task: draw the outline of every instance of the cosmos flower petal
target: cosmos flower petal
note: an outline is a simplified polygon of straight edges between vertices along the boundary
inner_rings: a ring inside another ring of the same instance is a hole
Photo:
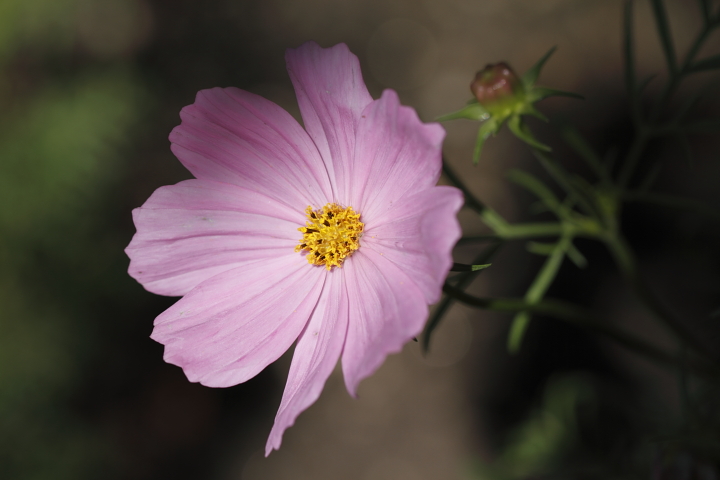
[[[131,259],[129,273],[151,292],[166,295],[183,295],[205,280],[224,271],[249,263],[271,259],[292,252],[301,234],[296,229],[304,223],[304,215],[263,194],[230,184],[204,180],[187,180],[176,185],[162,187],[155,191],[143,206],[133,211],[134,222],[138,230],[126,250]]]
[[[317,400],[327,379],[337,363],[344,344],[349,314],[344,269],[335,269],[326,276],[326,281],[319,301],[305,329],[299,337],[292,360],[282,401],[266,446],[266,456],[274,449],[279,449],[284,431],[293,425],[298,415]]]
[[[402,199],[367,228],[364,235],[362,248],[366,250],[371,249],[391,261],[410,276],[424,294],[426,303],[432,304],[439,300],[442,285],[447,274],[452,265],[452,249],[461,235],[461,229],[456,215],[464,203],[462,193],[454,187],[437,186]]]
[[[364,221],[371,225],[375,218],[387,211],[393,209],[398,200],[412,193],[433,187],[439,178],[441,169],[441,147],[445,132],[439,124],[422,124],[413,108],[401,106],[396,93],[391,90],[386,90],[380,99],[372,103],[364,110],[358,129],[358,139],[351,170],[352,176],[350,204],[362,212]]]
[[[399,352],[404,344],[421,332],[428,313],[428,307],[422,293],[411,277],[382,255],[370,249],[360,249],[344,266],[351,316],[342,357],[342,366],[346,386],[350,394],[355,396],[359,382],[373,373],[383,362],[388,354]]]
[[[180,366],[190,381],[213,387],[226,387],[247,381],[284,353],[298,337],[318,302],[325,275],[321,269],[307,268],[307,262],[299,255],[293,254],[233,269],[219,274],[200,284],[157,318],[151,338],[165,345],[164,361]]]
[[[197,95],[195,103],[184,108],[181,112],[182,123],[170,133],[171,149],[187,169],[198,179],[214,180],[233,184],[261,192],[294,207],[308,202],[321,203],[331,195],[329,179],[326,168],[312,140],[292,116],[275,104],[259,96],[234,88],[201,90]]]
[[[317,147],[326,165],[333,185],[334,201],[342,200],[349,187],[350,178],[347,167],[354,153],[356,134],[363,110],[373,101],[363,81],[357,57],[351,53],[344,43],[324,50],[314,42],[308,42],[296,49],[289,49],[286,54],[287,67],[295,89],[305,128]]]

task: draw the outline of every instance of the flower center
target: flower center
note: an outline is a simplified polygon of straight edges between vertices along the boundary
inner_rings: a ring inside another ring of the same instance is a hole
[[[344,208],[334,203],[325,205],[322,209],[313,210],[312,206],[308,206],[305,211],[308,219],[306,226],[297,229],[304,234],[299,245],[294,248],[296,252],[303,250],[308,250],[307,260],[310,264],[324,266],[329,270],[334,266],[341,267],[343,261],[359,248],[359,239],[362,235],[364,224],[359,221],[360,215],[350,207]]]

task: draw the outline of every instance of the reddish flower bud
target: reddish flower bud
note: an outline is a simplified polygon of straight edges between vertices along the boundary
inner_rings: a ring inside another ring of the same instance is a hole
[[[474,80],[470,86],[471,91],[481,105],[485,105],[494,103],[498,100],[502,100],[515,95],[522,87],[521,82],[513,71],[510,66],[503,62],[495,64],[489,64],[482,70],[477,72]]]

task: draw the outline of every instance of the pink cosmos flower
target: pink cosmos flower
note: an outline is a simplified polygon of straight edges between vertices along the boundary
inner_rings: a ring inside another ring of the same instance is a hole
[[[360,381],[377,370],[388,354],[396,352],[422,330],[430,305],[439,299],[442,283],[452,264],[451,251],[461,232],[455,215],[464,201],[456,188],[435,185],[440,175],[443,129],[437,124],[422,124],[412,108],[400,106],[396,92],[387,89],[377,101],[371,98],[361,77],[358,60],[343,43],[326,50],[311,42],[286,53],[287,67],[296,92],[305,130],[282,108],[259,96],[234,88],[204,90],[181,113],[182,123],[171,132],[172,151],[195,178],[158,189],[133,215],[137,231],[126,251],[131,260],[129,273],[151,293],[183,297],[155,320],[152,338],[165,345],[165,361],[182,367],[189,380],[213,387],[226,387],[248,381],[296,343],[285,391],[266,448],[266,455],[280,446],[283,432],[316,400],[340,357],[347,390],[354,396]]]

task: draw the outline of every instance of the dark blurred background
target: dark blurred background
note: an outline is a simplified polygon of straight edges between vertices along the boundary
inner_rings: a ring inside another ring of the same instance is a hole
[[[553,45],[560,47],[543,72],[540,84],[584,94],[586,100],[552,99],[540,105],[543,112],[571,120],[603,153],[625,146],[632,135],[621,81],[621,0],[0,0],[0,423],[0,479],[417,479],[523,478],[556,469],[585,472],[583,478],[609,478],[603,468],[649,478],[664,447],[642,444],[640,433],[658,433],[682,420],[674,373],[661,370],[597,338],[550,320],[533,321],[522,354],[511,358],[504,349],[508,318],[454,305],[438,330],[428,356],[413,342],[361,385],[359,401],[348,398],[338,371],[331,376],[320,400],[286,433],[282,448],[266,459],[261,455],[279,402],[289,361],[288,355],[245,385],[219,390],[188,383],[180,369],[162,362],[162,346],[149,339],[154,317],[175,301],[150,294],[126,274],[128,260],[123,251],[134,233],[130,214],[158,187],[190,177],[170,152],[167,136],[200,88],[235,86],[263,95],[300,117],[284,64],[284,50],[313,39],[325,47],[344,41],[359,58],[372,96],[392,87],[426,121],[465,105],[474,73],[488,63],[505,60],[522,73]],[[717,224],[703,217],[638,207],[626,211],[627,232],[656,288],[680,313],[706,319],[720,298]],[[476,125],[468,122],[447,123],[446,156],[480,197],[512,220],[526,219],[530,198],[502,178],[510,166],[539,171],[522,145],[506,134],[488,142],[479,167],[470,165]],[[602,247],[580,243],[591,263],[586,272],[566,264],[551,294],[598,308],[606,317],[663,341],[624,289]],[[652,146],[666,165],[657,184],[661,190],[692,195],[718,207],[718,142],[711,137],[693,138],[694,165],[682,161],[682,149],[670,141]],[[519,245],[505,250],[473,287],[476,293],[509,296],[522,295],[540,263]],[[642,76],[664,67],[647,2],[637,2],[638,68]],[[700,25],[695,1],[667,1],[680,52]],[[461,214],[467,235],[485,232],[472,213]],[[562,154],[568,153],[544,126],[532,124]],[[699,109],[704,116],[718,110],[712,95]],[[707,461],[687,449],[679,450],[691,463]],[[459,260],[473,255],[467,248],[458,251]]]

